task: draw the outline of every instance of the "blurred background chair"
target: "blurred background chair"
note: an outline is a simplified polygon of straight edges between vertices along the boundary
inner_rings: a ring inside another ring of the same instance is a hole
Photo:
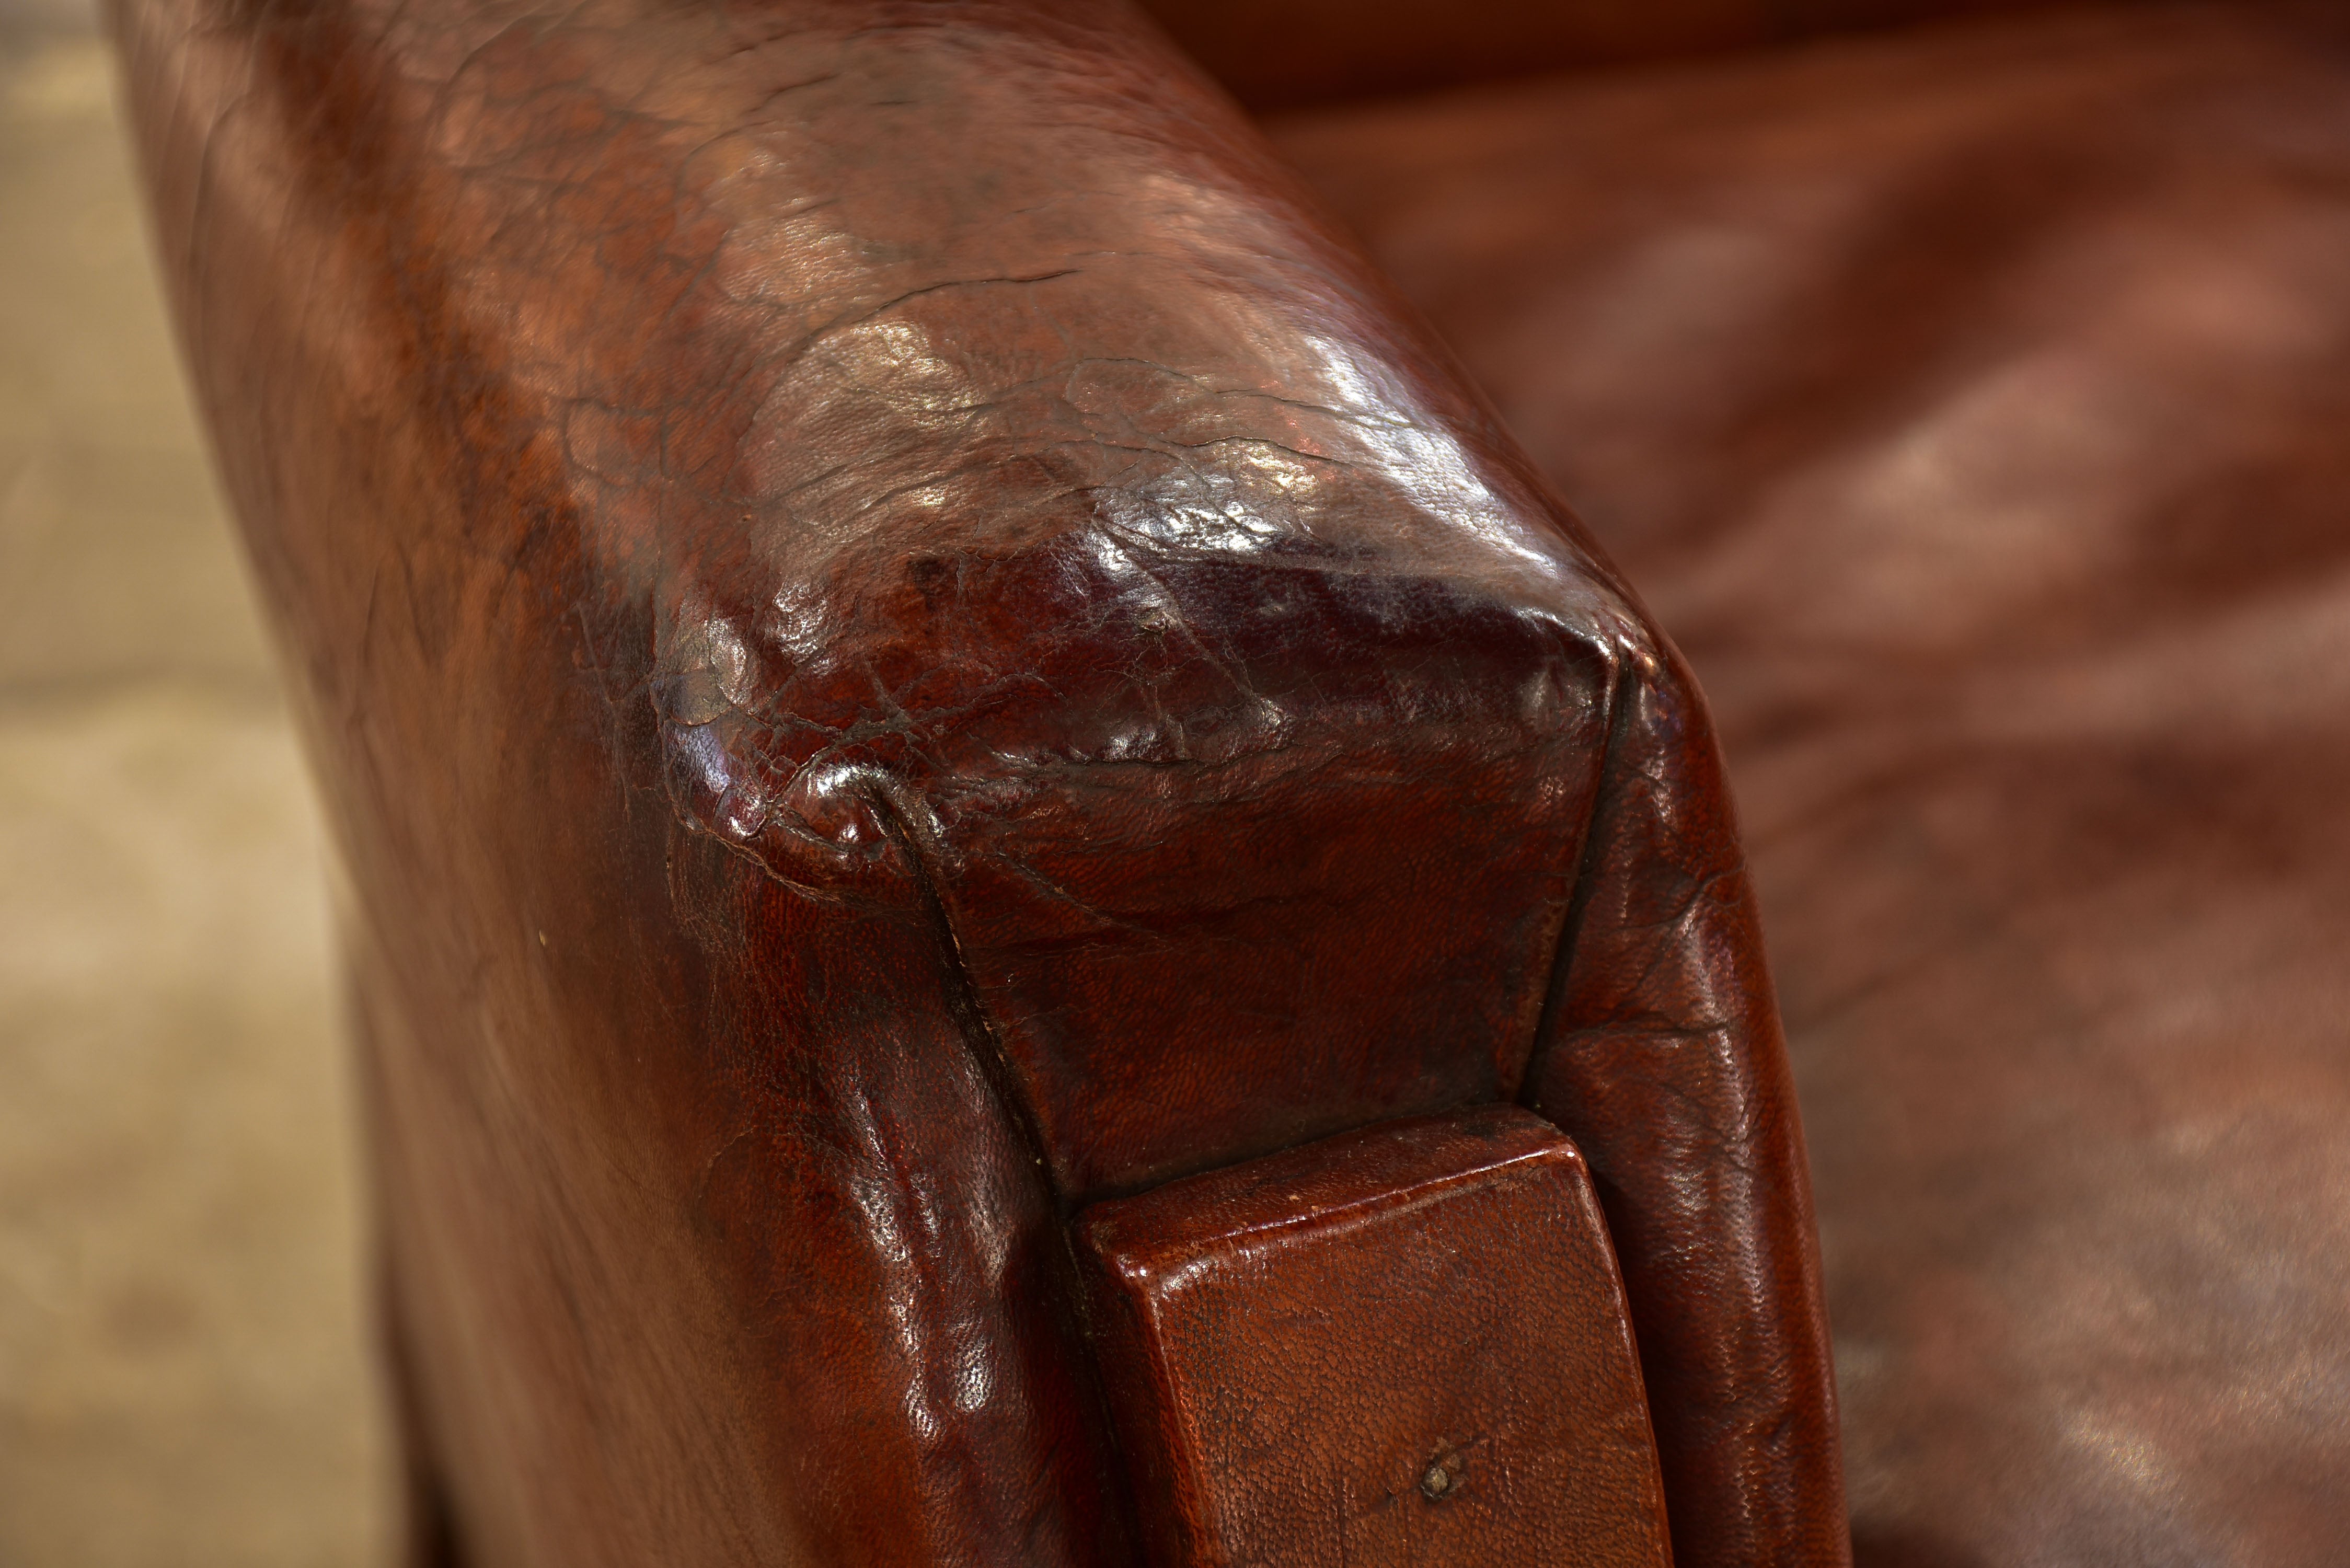
[[[1422,307],[1631,577],[1697,670],[1724,740],[1779,983],[1814,1168],[1859,1562],[1914,1568],[2033,1563],[2325,1563],[2350,1548],[2350,60],[2340,7],[2091,6],[1914,26],[1835,41],[1292,112],[1273,134]],[[1417,52],[1367,47],[1353,68],[1392,83]],[[1620,12],[1623,26],[1670,28],[1671,6]],[[1238,64],[1268,99],[1291,82]]]

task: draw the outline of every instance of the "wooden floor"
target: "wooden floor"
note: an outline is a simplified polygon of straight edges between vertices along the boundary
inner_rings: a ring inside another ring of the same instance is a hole
[[[338,1039],[319,830],[263,640],[188,410],[133,202],[104,46],[60,8],[40,18],[1,7],[0,92],[0,1564],[9,1568],[319,1568],[384,1561],[386,1449],[365,1341],[359,1204],[348,1075]]]

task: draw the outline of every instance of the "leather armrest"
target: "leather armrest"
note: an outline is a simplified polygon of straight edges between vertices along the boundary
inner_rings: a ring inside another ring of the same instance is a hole
[[[124,0],[118,16],[164,261],[199,395],[285,650],[344,857],[390,1272],[421,1419],[484,1561],[1118,1562],[1122,1503],[1090,1375],[1066,1228],[1076,1207],[1388,1117],[1530,1097],[1583,1147],[1618,1240],[1680,1562],[1831,1562],[1842,1554],[1834,1419],[1799,1135],[1745,886],[1700,704],[1658,632],[1363,258],[1318,217],[1226,100],[1123,10],[1071,4],[590,5],[551,14],[446,0]]]

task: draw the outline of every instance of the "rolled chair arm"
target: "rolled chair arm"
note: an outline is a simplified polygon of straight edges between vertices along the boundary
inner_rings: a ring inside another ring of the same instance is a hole
[[[484,1562],[1087,1563],[1125,1560],[1132,1509],[1107,1436],[1068,1235],[1076,1210],[1387,1119],[1518,1099],[1569,1132],[1588,1161],[1620,1259],[1681,1563],[1836,1563],[1845,1556],[1834,1413],[1800,1137],[1743,871],[1700,701],[1647,617],[1360,254],[1323,222],[1222,95],[1123,8],[1081,4],[502,5],[437,0],[120,0],[117,17],[165,269],[196,386],[284,651],[343,858],[392,1299],[424,1440]]]

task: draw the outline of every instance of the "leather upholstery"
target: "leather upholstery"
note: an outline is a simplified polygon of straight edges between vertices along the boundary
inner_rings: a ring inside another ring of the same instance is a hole
[[[1617,1242],[1680,1562],[1832,1563],[1845,1557],[1837,1449],[1801,1133],[1713,740],[1679,659],[1367,262],[1318,217],[1233,108],[1126,12],[1097,5],[788,0],[730,9],[603,0],[553,15],[459,0],[123,0],[117,23],[188,358],[286,654],[342,853],[394,1324],[428,1477],[479,1563],[1097,1563],[1126,1560],[1130,1533],[1074,1282],[1066,1224],[1078,1205],[1382,1118],[1531,1096],[1583,1149]]]
[[[1517,1106],[1490,1106],[1380,1124],[1094,1206],[1076,1225],[1105,1383],[1151,1563],[1337,1568],[1391,1562],[1453,1568],[1507,1563],[1601,1562],[1625,1568],[1669,1568],[1669,1548],[1655,1449],[1612,1247],[1586,1164],[1559,1129]]]
[[[1815,1161],[1859,1561],[1880,1568],[2340,1563],[2350,1550],[2350,47],[2339,7],[2176,6],[1942,29],[1588,79],[1565,78],[1292,119],[1275,139],[1362,233],[1633,576],[1705,681],[1737,784]]]
[[[1542,71],[1754,48],[1829,33],[1885,28],[1941,17],[2044,10],[2067,0],[1484,0],[1466,8],[1453,0],[1143,0],[1143,6],[1176,41],[1251,108],[1279,109],[1320,101],[1486,81]]]

